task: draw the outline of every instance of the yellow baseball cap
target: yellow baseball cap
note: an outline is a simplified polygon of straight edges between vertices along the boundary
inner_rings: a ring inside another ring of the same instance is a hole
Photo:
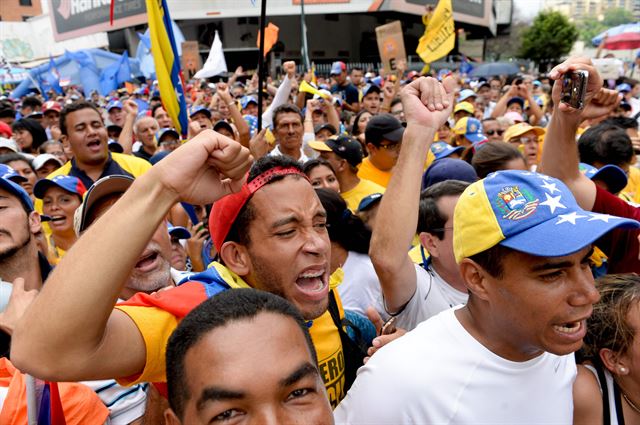
[[[471,103],[467,102],[460,102],[455,105],[454,109],[454,113],[461,111],[465,111],[471,114],[474,114],[475,110],[473,105]]]
[[[508,141],[513,138],[518,137],[528,132],[533,131],[539,136],[543,135],[547,132],[543,128],[535,126],[531,126],[531,125],[525,122],[521,122],[511,126],[505,131],[504,136],[504,141]]]

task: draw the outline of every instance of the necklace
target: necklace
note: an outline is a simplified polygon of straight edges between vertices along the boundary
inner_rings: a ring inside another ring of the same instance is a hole
[[[640,408],[631,401],[628,396],[624,393],[622,393],[622,395],[625,400],[629,405],[632,409],[638,413],[640,413]]]

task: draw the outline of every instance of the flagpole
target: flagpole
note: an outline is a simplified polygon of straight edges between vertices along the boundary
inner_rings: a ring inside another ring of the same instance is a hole
[[[263,94],[264,72],[264,45],[265,31],[266,9],[266,0],[262,0],[261,3],[260,28],[259,35],[260,33],[259,48],[258,73],[258,107],[257,128],[258,132],[262,130],[262,116]]]
[[[301,10],[301,26],[302,48],[302,56],[305,68],[305,72],[310,69],[309,57],[308,52],[307,35],[305,19],[304,4],[304,0],[300,0]]]

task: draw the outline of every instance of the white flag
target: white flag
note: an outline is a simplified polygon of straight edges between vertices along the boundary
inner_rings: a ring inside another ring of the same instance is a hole
[[[222,48],[222,44],[217,31],[216,31],[213,43],[208,57],[202,69],[195,74],[193,78],[207,78],[227,72],[227,67]]]

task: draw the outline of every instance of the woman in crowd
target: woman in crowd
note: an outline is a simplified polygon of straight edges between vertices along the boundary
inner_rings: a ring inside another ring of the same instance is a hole
[[[12,125],[13,137],[23,153],[38,154],[38,148],[49,139],[48,138],[45,130],[39,122],[35,120],[27,118],[23,118],[14,122]]]
[[[55,177],[51,180],[45,179],[39,180],[34,188],[34,195],[43,201],[43,212],[49,219],[51,234],[48,239],[49,250],[48,255],[49,262],[56,265],[77,239],[74,227],[74,213],[81,204],[86,188],[77,177],[64,175]]]
[[[365,133],[366,125],[373,115],[369,112],[365,110],[361,110],[355,117],[353,123],[351,132],[353,137],[360,142],[363,147],[365,154],[367,154],[365,137]]]
[[[581,353],[584,360],[582,365],[578,365],[578,373],[574,386],[574,424],[640,424],[640,276],[636,274],[625,275],[607,275],[599,279],[597,284],[601,297],[600,301],[594,305],[591,317],[586,321],[587,333]]]
[[[311,182],[312,186],[315,188],[323,188],[331,190],[337,193],[340,193],[340,187],[334,170],[331,164],[327,161],[321,158],[318,158],[307,161],[303,166],[303,170]]]
[[[34,186],[37,180],[37,173],[33,166],[32,161],[25,156],[17,153],[0,155],[0,164],[5,164],[11,167],[19,174],[27,180],[21,183],[21,185],[30,196],[32,200],[35,199],[33,195]]]
[[[476,150],[471,160],[471,164],[474,168],[479,178],[483,178],[493,172],[501,170],[528,170],[527,162],[520,150],[511,144],[504,142],[493,142],[491,143],[485,143],[481,148]]]

